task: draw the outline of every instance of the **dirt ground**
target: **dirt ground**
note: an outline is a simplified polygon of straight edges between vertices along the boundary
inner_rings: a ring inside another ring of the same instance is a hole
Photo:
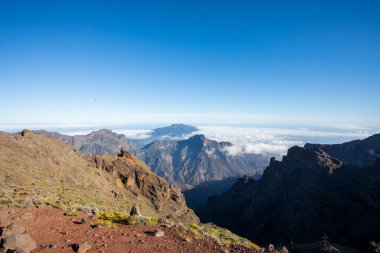
[[[222,247],[213,240],[205,237],[197,238],[190,232],[179,226],[167,226],[163,224],[154,226],[117,224],[116,228],[110,228],[106,226],[99,226],[94,228],[89,225],[97,218],[88,214],[80,214],[77,216],[65,216],[64,211],[48,206],[47,207],[31,208],[6,208],[0,209],[0,228],[4,228],[11,223],[23,225],[31,236],[38,246],[33,252],[72,252],[77,250],[77,246],[86,243],[92,247],[86,252],[129,253],[142,253],[159,252],[172,253],[198,252],[202,253],[225,252],[255,252],[255,250],[236,246],[230,248]],[[164,231],[164,236],[160,237],[156,237],[153,233],[158,229]]]

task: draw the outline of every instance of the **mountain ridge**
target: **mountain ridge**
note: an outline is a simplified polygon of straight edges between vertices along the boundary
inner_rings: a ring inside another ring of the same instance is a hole
[[[255,240],[265,245],[276,238],[277,243],[288,243],[292,240],[299,241],[313,239],[326,235],[333,241],[356,248],[366,250],[371,240],[377,240],[380,236],[380,162],[378,158],[372,165],[365,167],[360,167],[343,162],[318,148],[304,148],[295,146],[289,149],[287,155],[280,161],[272,158],[268,166],[259,180],[254,180],[247,177],[239,179],[227,192],[219,196],[210,197],[205,207],[200,210],[199,215],[203,222],[213,222],[218,225],[226,227],[239,234]]]

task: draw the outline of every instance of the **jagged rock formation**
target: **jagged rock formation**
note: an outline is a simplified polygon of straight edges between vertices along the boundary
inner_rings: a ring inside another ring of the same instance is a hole
[[[16,206],[40,203],[47,203],[59,206],[64,206],[86,208],[93,208],[103,210],[122,210],[129,212],[133,204],[138,204],[141,208],[141,214],[156,217],[168,217],[185,222],[197,222],[198,218],[186,205],[183,196],[178,189],[172,186],[164,179],[152,173],[147,165],[123,149],[118,156],[112,155],[99,155],[85,156],[68,145],[61,141],[48,138],[41,134],[36,134],[24,130],[20,135],[12,136],[0,133],[0,181],[1,206]]]
[[[318,238],[326,234],[331,241],[361,249],[365,249],[370,241],[380,239],[380,160],[368,167],[362,168],[346,164],[318,149],[307,149],[299,147],[292,147],[280,162],[273,158],[259,181],[245,178],[240,179],[230,190],[220,196],[209,198],[208,204],[201,211],[200,216],[202,221],[210,221],[266,245],[270,242],[287,243],[291,240],[298,241]]]
[[[228,154],[226,148],[233,145],[228,142],[219,142],[207,139],[204,135],[196,135],[186,140],[172,141],[174,140],[160,140],[152,143],[143,148],[141,158],[151,167],[154,172],[170,181],[178,184],[183,187],[187,185],[196,185],[206,181],[221,180],[230,177],[241,176],[245,174],[250,175],[261,174],[262,169],[267,165],[269,158],[260,155],[246,154],[233,156]]]
[[[138,154],[138,148],[126,138],[126,136],[122,134],[118,134],[110,130],[106,129],[100,129],[102,130],[94,131],[87,135],[77,135],[73,136],[65,135],[55,132],[49,132],[42,130],[32,131],[36,133],[42,134],[50,138],[57,139],[62,141],[73,146],[85,154],[118,154],[121,148],[123,148],[134,154]]]
[[[334,144],[330,145],[322,144],[305,144],[305,148],[309,149],[313,149],[317,148],[322,150],[334,157],[346,163],[354,165],[361,167],[371,165],[376,159],[380,158],[380,134],[376,134],[374,135],[362,140],[356,140],[348,142],[341,144]]]

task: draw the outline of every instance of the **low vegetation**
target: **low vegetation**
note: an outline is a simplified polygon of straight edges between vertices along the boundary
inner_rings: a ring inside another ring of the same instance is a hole
[[[97,218],[102,220],[109,221],[114,223],[118,223],[130,225],[139,224],[152,226],[157,225],[158,221],[158,218],[152,217],[140,217],[132,215],[132,216],[129,215],[125,213],[120,213],[104,212],[106,213],[101,213],[96,215]]]
[[[186,229],[191,232],[195,235],[194,237],[196,238],[200,235],[212,238],[216,240],[221,246],[240,245],[257,250],[261,249],[262,248],[247,239],[239,236],[226,229],[222,228],[210,223],[207,224],[202,224],[198,225],[196,224],[192,224],[188,225]]]

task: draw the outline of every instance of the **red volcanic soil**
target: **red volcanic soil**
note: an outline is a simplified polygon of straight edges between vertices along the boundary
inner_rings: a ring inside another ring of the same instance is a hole
[[[33,208],[4,208],[0,209],[0,227],[4,228],[11,223],[24,226],[37,245],[37,248],[31,252],[72,252],[76,250],[75,245],[80,245],[86,243],[92,247],[87,253],[96,252],[140,253],[161,252],[169,253],[194,252],[206,253],[221,252],[226,252],[227,248],[218,245],[216,241],[206,237],[194,238],[194,234],[179,226],[168,226],[164,224],[154,226],[138,225],[129,225],[117,224],[116,228],[109,228],[105,226],[99,226],[94,228],[89,225],[98,218],[88,214],[80,214],[74,217],[65,216],[63,211],[49,206],[45,207]],[[237,246],[228,247],[228,252],[256,252],[255,250]],[[158,229],[164,231],[165,235],[161,237],[157,237],[152,234]],[[76,224],[83,220],[84,224]],[[185,239],[191,237],[191,241]]]

